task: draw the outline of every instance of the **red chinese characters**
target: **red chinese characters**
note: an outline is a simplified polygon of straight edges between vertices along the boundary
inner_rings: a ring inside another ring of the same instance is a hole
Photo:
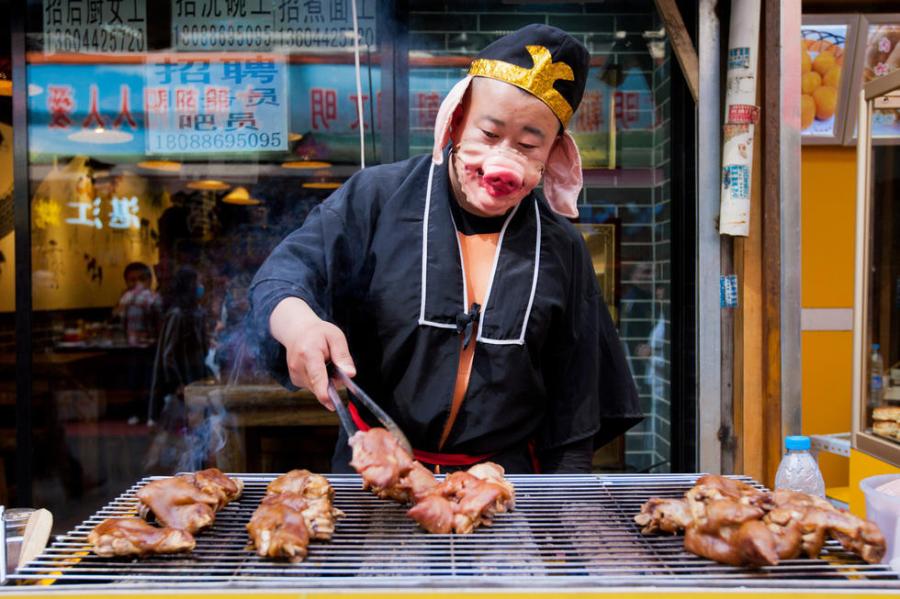
[[[580,132],[591,133],[599,133],[604,122],[603,101],[604,96],[601,90],[586,90],[583,95],[582,101],[575,115],[575,130]]]
[[[67,85],[48,85],[48,107],[50,114],[50,119],[49,128],[68,128],[72,122],[71,115],[75,108],[75,104],[72,87]]]
[[[638,122],[639,116],[638,112],[639,106],[639,92],[625,92],[617,91],[615,94],[615,113],[617,125],[623,129],[627,129]]]
[[[168,87],[147,87],[145,90],[145,109],[147,113],[154,114],[168,114],[170,107]]]
[[[356,94],[350,94],[349,98],[352,104],[357,109],[353,111],[356,116],[355,120],[350,125],[351,130],[358,130],[360,122],[359,108],[359,100],[360,96]],[[369,99],[368,95],[364,94],[361,96],[362,100],[362,105],[363,119],[365,119],[366,109],[366,104]],[[370,124],[365,122],[364,128],[369,130]]]
[[[175,103],[175,108],[176,112],[184,114],[196,114],[198,110],[198,92],[196,88],[190,87],[176,87],[174,91]]]
[[[435,92],[420,93],[416,93],[416,110],[418,114],[418,126],[422,128],[433,128],[436,120],[441,101],[441,97]]]
[[[337,120],[337,93],[335,89],[317,88],[311,88],[310,93],[311,125],[313,130],[319,130],[320,128],[329,129],[329,123]]]
[[[228,112],[230,107],[230,95],[229,88],[224,86],[209,86],[204,89],[203,100],[204,112],[208,114],[223,114]]]
[[[90,107],[88,115],[82,123],[82,128],[99,128],[101,129],[105,127],[105,122],[99,111],[98,89],[96,85],[90,85]]]
[[[120,88],[120,110],[112,123],[114,128],[121,128],[122,125],[126,123],[130,126],[132,130],[136,129],[137,125],[130,111],[130,97],[128,85],[122,85]]]

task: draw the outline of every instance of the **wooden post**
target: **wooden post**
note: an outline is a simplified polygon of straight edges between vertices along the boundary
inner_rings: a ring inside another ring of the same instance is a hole
[[[799,174],[791,171],[797,160],[791,153],[798,149],[786,134],[794,124],[786,111],[797,102],[783,96],[790,87],[785,82],[784,52],[782,46],[783,30],[792,17],[783,11],[792,10],[781,0],[765,0],[762,8],[758,104],[762,108],[754,148],[749,237],[735,239],[730,255],[723,241],[722,274],[737,273],[740,291],[740,305],[731,318],[723,314],[722,391],[722,470],[747,474],[771,487],[782,453],[782,440],[786,430],[799,430],[798,417],[793,407],[798,399],[791,390],[791,383],[799,374],[793,372],[798,357],[784,352],[785,334],[791,335],[790,290],[792,272],[800,268],[791,252],[795,239],[783,239],[783,235],[799,236],[791,224],[785,224],[800,197],[788,193]],[[733,326],[730,345],[725,331],[729,326]],[[729,396],[725,388],[726,379],[732,386]],[[726,434],[730,427],[735,432],[733,440]],[[785,363],[792,365],[790,371],[785,370]]]
[[[734,423],[736,438],[735,471],[762,481],[765,477],[765,441],[763,387],[763,358],[762,289],[762,160],[764,136],[758,133],[753,145],[749,236],[734,238],[734,271],[738,279],[740,303],[735,311],[734,390]],[[756,105],[761,105],[764,90],[765,66],[760,60],[757,81]]]
[[[697,53],[688,33],[675,0],[655,0],[656,8],[662,19],[675,56],[682,70],[685,79],[695,103],[699,100],[699,63]]]
[[[761,480],[765,478],[765,439],[763,389],[763,370],[762,277],[761,267],[763,247],[762,236],[762,202],[761,179],[762,143],[755,143],[753,153],[754,168],[751,186],[750,230],[748,238],[735,238],[735,268],[740,288],[740,303],[735,315],[734,396],[735,429],[737,434],[736,471]]]
[[[762,276],[763,374],[763,404],[762,419],[764,439],[761,445],[764,450],[762,480],[771,486],[781,456],[782,436],[781,301],[782,273],[781,254],[781,178],[782,174],[781,121],[782,117],[781,78],[783,74],[781,62],[781,22],[782,0],[765,0],[763,14],[763,68],[762,137],[764,145],[762,155],[762,235],[761,271]]]

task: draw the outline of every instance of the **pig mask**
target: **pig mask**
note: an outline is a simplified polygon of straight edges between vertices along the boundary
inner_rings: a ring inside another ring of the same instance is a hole
[[[486,193],[494,197],[508,196],[512,207],[529,194],[540,181],[542,173],[544,181],[544,194],[552,210],[565,217],[574,218],[578,216],[577,199],[583,184],[580,155],[574,140],[568,131],[564,131],[552,148],[545,166],[512,149],[497,147],[468,141],[454,149],[455,165],[463,190],[469,198],[478,193]],[[435,164],[443,163],[443,150],[449,141],[452,120],[464,97],[473,77],[467,76],[453,87],[440,106],[435,125],[435,137],[432,159]]]
[[[467,199],[474,203],[479,194],[484,194],[502,202],[508,208],[513,208],[539,184],[545,165],[511,148],[490,145],[473,141],[465,141],[454,147],[451,156],[460,185]]]

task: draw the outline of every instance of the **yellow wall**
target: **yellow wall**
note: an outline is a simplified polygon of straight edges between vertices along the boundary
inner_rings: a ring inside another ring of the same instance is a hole
[[[151,265],[158,263],[158,252],[149,230],[158,228],[157,221],[165,206],[164,197],[150,198],[154,192],[144,178],[127,173],[95,187],[86,157],[74,157],[66,165],[56,166],[41,180],[36,182],[32,200],[32,245],[33,305],[36,310],[53,310],[77,308],[108,307],[115,305],[124,289],[123,270],[128,263],[138,261]],[[138,219],[147,220],[146,225],[115,230],[111,225],[111,197],[138,198]],[[72,203],[90,204],[96,198],[101,204],[97,214],[86,213],[88,225],[70,223],[80,215]],[[13,304],[0,294],[0,311],[13,311]],[[91,225],[94,216],[100,228]]]
[[[853,306],[853,276],[856,178],[856,147],[804,146],[802,152],[801,184],[802,210],[801,214],[802,256],[802,307],[807,308],[848,308]]]
[[[801,190],[802,194],[802,282],[802,308],[852,308],[855,212],[856,154],[854,147],[804,146],[802,152]],[[847,432],[851,430],[852,331],[802,331],[802,433],[809,434]],[[848,460],[839,456],[822,454],[819,461],[828,487],[848,485]]]
[[[804,331],[801,340],[802,374],[802,434],[825,434],[850,431],[852,415],[851,397],[852,377],[851,366],[852,356],[852,331]],[[832,454],[821,453],[818,458],[827,487],[846,486],[848,478],[848,462],[846,458]]]

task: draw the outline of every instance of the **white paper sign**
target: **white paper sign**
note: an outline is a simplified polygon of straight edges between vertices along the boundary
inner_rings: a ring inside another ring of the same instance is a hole
[[[204,154],[287,150],[288,119],[287,66],[280,56],[271,54],[217,54],[196,53],[184,54],[154,55],[154,62],[146,65],[145,86],[146,150],[148,154]]]
[[[137,53],[147,51],[147,17],[145,0],[44,0],[42,4],[43,22],[43,50],[45,54],[65,52],[86,53]]]
[[[756,98],[760,9],[760,0],[734,0],[730,22],[726,82],[725,115],[719,225],[720,234],[743,236],[749,235],[750,221],[750,185],[752,177],[752,151],[755,125],[759,117],[759,109],[755,104]]]
[[[273,0],[171,0],[172,26],[172,42],[174,47],[179,50],[271,50],[274,29],[273,14]]]
[[[173,46],[179,50],[269,50],[277,48],[350,48],[353,44],[352,0],[171,0]],[[358,20],[360,44],[374,50],[376,42],[376,0],[357,0]]]

